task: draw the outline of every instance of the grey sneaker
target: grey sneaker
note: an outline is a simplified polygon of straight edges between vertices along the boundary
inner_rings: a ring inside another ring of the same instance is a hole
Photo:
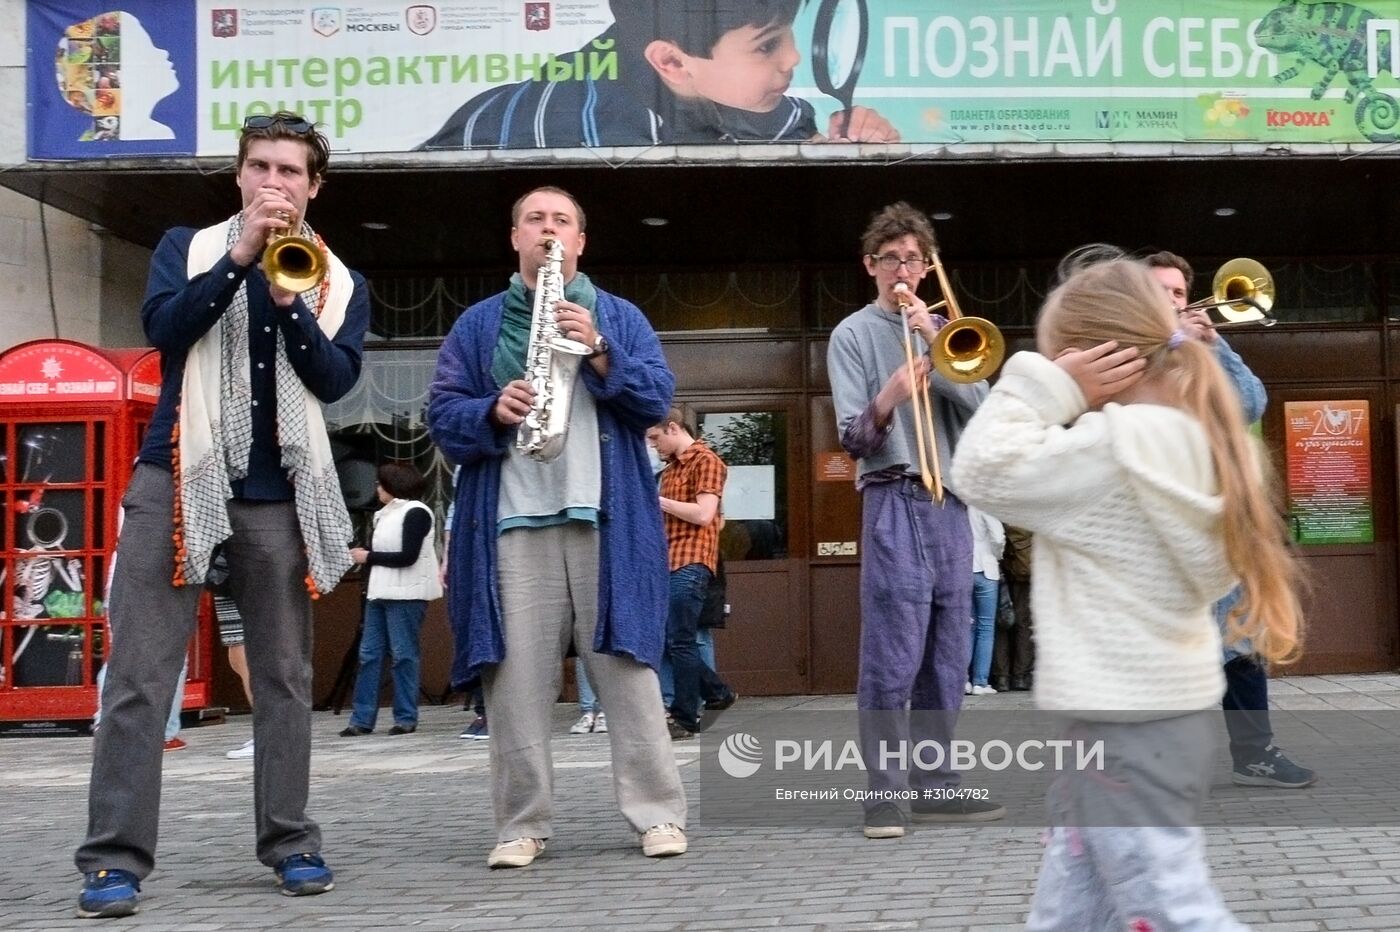
[[[1006,811],[1003,806],[989,800],[955,798],[938,800],[915,800],[911,802],[912,817],[915,822],[946,823],[958,823],[996,821],[1005,817]]]
[[[541,839],[523,837],[497,844],[488,857],[487,863],[489,868],[516,868],[528,866],[545,850],[545,841]]]
[[[641,835],[642,852],[648,857],[667,857],[680,855],[686,852],[688,844],[684,830],[672,823],[654,825]]]
[[[1268,745],[1258,760],[1236,762],[1231,775],[1232,782],[1237,785],[1263,786],[1282,788],[1302,788],[1310,785],[1317,780],[1316,772],[1290,761],[1276,746]]]
[[[882,802],[865,812],[863,834],[868,839],[883,839],[902,838],[905,833],[905,816],[898,806],[891,802]]]

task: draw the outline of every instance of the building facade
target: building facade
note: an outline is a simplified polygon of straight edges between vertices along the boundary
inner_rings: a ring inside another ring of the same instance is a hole
[[[638,131],[618,102],[581,142],[560,142],[534,94],[637,84],[608,4],[368,3],[335,19],[273,3],[244,5],[232,23],[216,3],[127,3],[136,22],[69,15],[82,4],[0,0],[20,29],[0,42],[0,105],[26,134],[0,140],[0,222],[13,213],[24,229],[24,281],[40,283],[58,268],[59,288],[27,286],[0,313],[30,329],[55,313],[66,337],[132,345],[148,251],[168,225],[213,223],[233,209],[232,145],[240,116],[284,104],[315,113],[333,140],[332,170],[310,218],[339,254],[370,278],[375,312],[362,384],[329,412],[353,507],[371,506],[359,477],[382,458],[412,460],[432,477],[443,509],[450,471],[423,428],[423,405],[439,342],[464,308],[503,287],[514,261],[508,245],[509,204],[535,184],[559,184],[577,195],[590,216],[584,266],[601,285],[637,302],[660,333],[684,400],[735,471],[724,541],[733,614],[718,643],[726,675],[741,693],[846,692],[855,688],[860,502],[836,435],[825,370],[826,334],[871,296],[857,240],[871,212],[901,198],[930,213],[963,311],[995,321],[1014,348],[1030,346],[1034,316],[1062,254],[1086,242],[1173,249],[1194,261],[1200,298],[1219,264],[1240,254],[1262,260],[1277,281],[1277,326],[1233,329],[1228,337],[1270,390],[1262,434],[1280,469],[1282,499],[1310,574],[1307,673],[1393,669],[1400,654],[1396,537],[1397,320],[1393,128],[1385,125],[1400,40],[1400,1],[1370,4],[1344,23],[1321,19],[1324,5],[1184,0],[1153,11],[1097,0],[1067,13],[1052,4],[1008,4],[992,18],[942,0],[806,3],[790,24],[798,64],[784,88],[813,137],[744,139],[748,124],[710,115],[711,140],[666,136],[689,118],[642,98],[654,120]],[[178,88],[138,115],[97,100],[105,65],[60,61],[58,88],[92,94],[87,111],[58,99],[26,53],[61,35],[60,58],[137,47],[139,30],[154,48],[167,47]],[[524,140],[495,125],[496,145],[465,149],[439,145],[459,105],[503,90],[535,118]],[[349,584],[318,606],[318,681],[327,691],[354,627],[359,593]],[[1353,38],[1350,70],[1317,91],[1325,71],[1306,50],[1339,29]],[[833,142],[851,105],[880,114],[898,142]],[[446,625],[435,615],[426,630],[425,659],[446,654]],[[510,55],[467,44],[466,24],[493,36]],[[96,139],[116,115],[134,138]],[[30,247],[48,229],[49,254]],[[183,54],[169,39],[194,36]]]

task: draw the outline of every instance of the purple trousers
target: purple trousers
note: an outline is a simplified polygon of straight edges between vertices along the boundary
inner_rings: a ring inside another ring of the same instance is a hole
[[[862,551],[860,586],[862,621],[857,695],[862,751],[872,791],[956,785],[958,777],[945,767],[932,771],[881,766],[883,748],[896,748],[899,742],[935,741],[947,747],[962,703],[971,651],[972,537],[965,506],[949,492],[940,507],[916,479],[871,484],[863,490]]]

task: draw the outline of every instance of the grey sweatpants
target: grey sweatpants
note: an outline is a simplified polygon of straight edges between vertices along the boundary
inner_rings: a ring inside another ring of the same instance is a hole
[[[102,700],[103,719],[94,741],[87,836],[74,857],[80,872],[122,868],[143,879],[154,867],[160,803],[164,727],[203,589],[200,585],[173,586],[173,478],[168,471],[144,463],[136,469],[122,503],[124,514],[108,605],[113,636]],[[258,859],[270,867],[291,854],[320,852],[320,828],[305,815],[309,787],[312,635],[310,602],[304,581],[308,565],[292,502],[228,502],[233,535],[225,544],[233,598],[243,617],[254,707],[254,796]]]
[[[575,522],[553,527],[509,530],[498,539],[498,561],[505,655],[503,662],[484,671],[482,678],[491,733],[490,752],[495,820],[499,841],[551,837],[553,773],[550,740],[552,711],[562,685],[562,661],[571,638],[601,705],[607,712],[615,793],[622,814],[637,833],[662,823],[686,824],[686,802],[666,725],[657,674],[649,667],[629,658],[595,653],[592,649],[597,618],[599,541],[595,528]]]
[[[1104,741],[1107,765],[1102,772],[1062,773],[1052,785],[1046,802],[1051,826],[1027,926],[1028,932],[1087,932],[1091,930],[1124,930],[1128,932],[1237,932],[1248,929],[1233,917],[1210,878],[1198,813],[1208,790],[1213,763],[1213,710],[1141,723],[1078,723],[1070,729],[1070,738]]]

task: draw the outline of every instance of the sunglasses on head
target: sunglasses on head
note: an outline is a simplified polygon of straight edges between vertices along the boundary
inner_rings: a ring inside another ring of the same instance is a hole
[[[298,134],[307,134],[313,131],[314,124],[301,117],[290,118],[276,115],[259,114],[248,116],[243,123],[243,130],[259,130],[269,128],[275,124],[280,124],[292,132]]]

